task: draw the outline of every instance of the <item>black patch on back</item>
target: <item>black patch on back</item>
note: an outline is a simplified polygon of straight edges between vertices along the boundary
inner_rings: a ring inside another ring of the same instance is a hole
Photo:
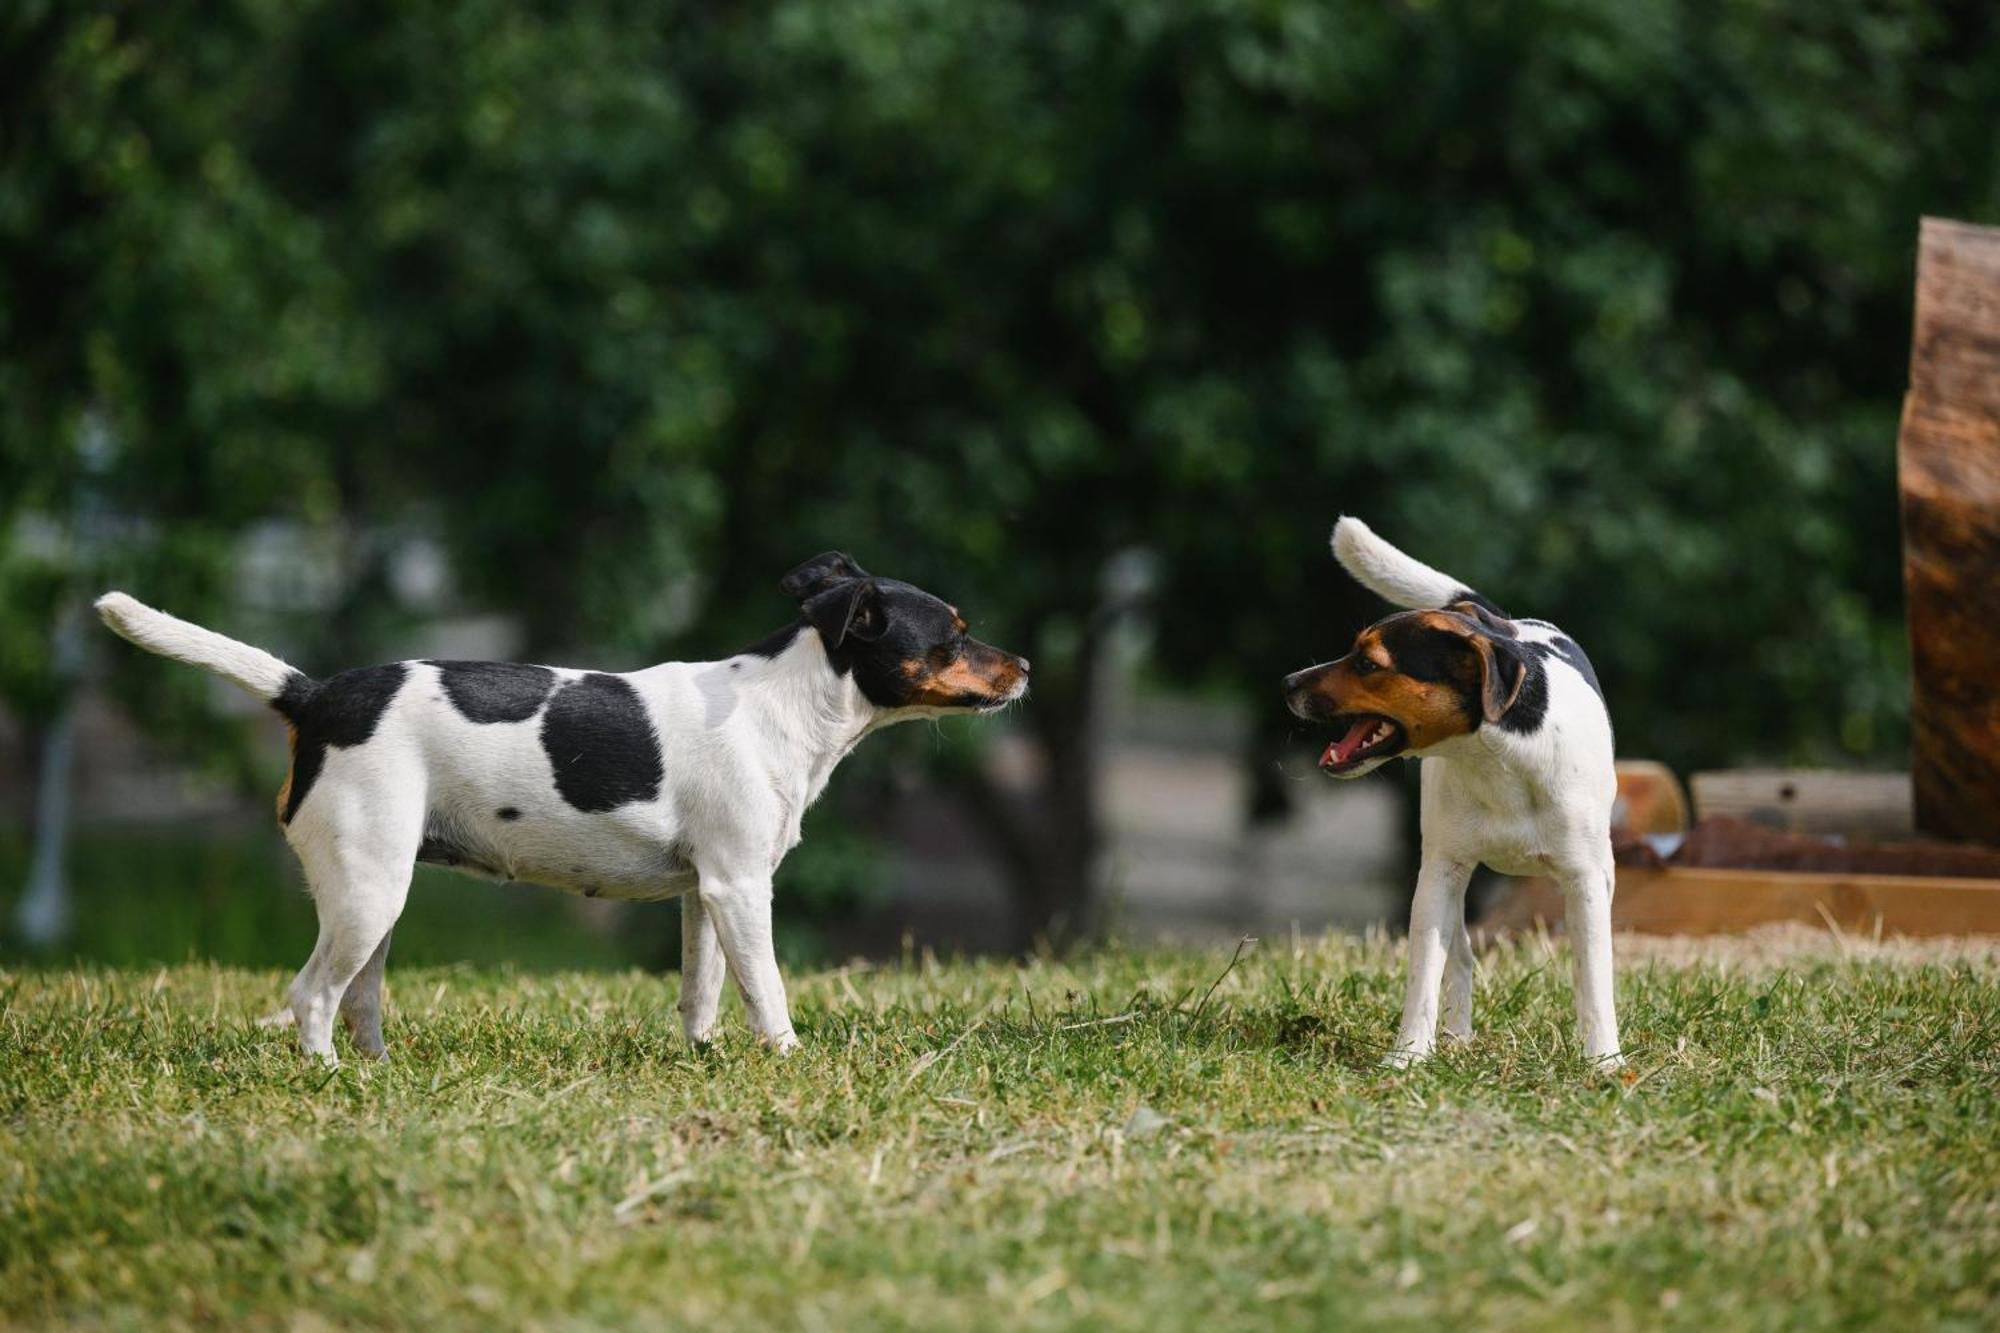
[[[327,748],[352,748],[370,739],[382,715],[408,675],[407,663],[394,663],[346,671],[317,684],[296,673],[273,702],[273,707],[292,724],[297,736],[289,794],[280,822],[289,823],[305,799],[323,766]]]
[[[1541,726],[1546,718],[1549,701],[1549,687],[1545,663],[1552,658],[1563,660],[1576,669],[1603,703],[1603,691],[1591,664],[1578,644],[1565,636],[1547,641],[1514,641],[1499,645],[1506,653],[1515,655],[1526,663],[1526,677],[1515,703],[1497,724],[1503,730],[1518,734],[1531,734]]]
[[[1605,701],[1604,692],[1592,664],[1578,643],[1566,636],[1560,636],[1547,642],[1524,644],[1523,646],[1537,651],[1543,658],[1556,657],[1566,662],[1579,673],[1601,701]]]
[[[471,722],[483,724],[522,722],[533,716],[554,687],[557,677],[548,667],[501,662],[469,661],[432,661],[428,664],[437,668],[447,697],[459,714]]]
[[[638,694],[626,680],[609,674],[591,673],[561,687],[548,704],[541,726],[541,741],[553,767],[556,787],[565,801],[580,811],[599,812],[657,797],[664,776],[660,743]]]

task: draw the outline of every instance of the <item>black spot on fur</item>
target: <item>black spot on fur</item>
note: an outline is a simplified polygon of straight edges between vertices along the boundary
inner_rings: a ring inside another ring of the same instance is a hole
[[[564,800],[580,811],[598,812],[657,797],[664,774],[660,743],[637,692],[623,678],[595,672],[564,685],[549,702],[541,725],[541,741],[553,767],[556,786]]]
[[[327,748],[349,748],[367,742],[408,674],[407,664],[395,663],[346,671],[319,683],[295,673],[272,706],[294,726],[296,740],[289,794],[280,822],[289,823],[306,798],[323,766]]]
[[[556,684],[556,673],[545,667],[502,662],[466,661],[435,661],[428,663],[438,669],[444,689],[454,708],[469,721],[482,724],[522,722],[533,716]]]
[[[499,808],[496,812],[496,818],[504,822],[512,822],[521,818],[521,812],[512,806]]]
[[[1575,669],[1603,702],[1604,692],[1592,665],[1579,644],[1564,635],[1544,643],[1528,645],[1538,650],[1542,655],[1558,657]]]

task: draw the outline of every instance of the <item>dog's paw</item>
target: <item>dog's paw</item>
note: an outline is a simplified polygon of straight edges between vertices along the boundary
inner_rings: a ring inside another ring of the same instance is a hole
[[[1427,1059],[1431,1052],[1410,1046],[1402,1046],[1391,1051],[1383,1057],[1382,1066],[1387,1069],[1396,1070],[1407,1069]]]
[[[764,1045],[778,1055],[788,1057],[800,1047],[799,1040],[794,1032],[788,1030],[782,1033],[766,1036],[761,1039]]]

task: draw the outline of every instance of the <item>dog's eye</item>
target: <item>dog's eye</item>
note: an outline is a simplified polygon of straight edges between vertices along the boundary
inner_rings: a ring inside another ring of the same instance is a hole
[[[1379,664],[1375,663],[1372,659],[1362,655],[1355,660],[1354,670],[1357,675],[1368,675],[1380,670]]]

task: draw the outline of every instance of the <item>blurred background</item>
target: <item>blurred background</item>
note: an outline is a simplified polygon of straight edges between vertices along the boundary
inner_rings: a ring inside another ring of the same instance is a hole
[[[274,650],[312,673],[413,655],[492,656],[614,668],[726,654],[791,618],[776,578],[827,547],[961,603],[980,635],[1035,660],[1035,695],[1014,714],[886,732],[847,762],[778,877],[779,921],[793,958],[1365,926],[1404,910],[1414,769],[1334,785],[1276,695],[1280,675],[1334,655],[1382,608],[1337,574],[1325,538],[1344,510],[1518,612],[1554,618],[1586,644],[1607,687],[1623,753],[1694,767],[1754,759],[1896,768],[1909,739],[1894,468],[1919,215],[2000,221],[2000,10],[1912,0],[1435,0],[823,0],[332,3],[327,0],[10,0],[0,30],[0,956],[297,964],[313,940],[312,911],[269,812],[285,764],[282,728],[208,677],[126,648],[94,625],[87,601],[110,585]],[[397,958],[581,966],[672,965],[674,909],[612,907],[422,872]]]

